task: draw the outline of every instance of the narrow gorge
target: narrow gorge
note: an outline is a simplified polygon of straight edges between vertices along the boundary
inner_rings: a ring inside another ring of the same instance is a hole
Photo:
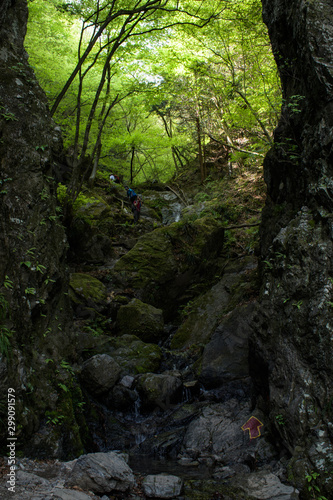
[[[69,218],[65,221],[66,198],[62,189],[71,168],[63,143],[62,131],[51,118],[46,96],[29,64],[24,45],[28,12],[26,0],[3,0],[0,17],[0,151],[1,162],[0,305],[1,343],[0,371],[1,415],[1,498],[84,500],[102,498],[132,499],[149,498],[266,500],[329,499],[333,492],[332,473],[332,303],[333,272],[331,268],[332,240],[332,31],[333,9],[328,0],[263,0],[263,19],[267,25],[282,84],[283,104],[272,147],[264,159],[264,182],[258,160],[246,168],[235,164],[233,171],[224,156],[209,167],[204,183],[200,176],[200,154],[189,168],[166,183],[149,179],[134,186],[144,201],[139,222],[135,225],[125,186],[99,177],[92,188],[88,182],[77,199]],[[15,395],[15,441],[9,438],[9,402]],[[208,143],[206,154],[215,152],[216,140]],[[10,457],[15,457],[13,470],[8,464]]]

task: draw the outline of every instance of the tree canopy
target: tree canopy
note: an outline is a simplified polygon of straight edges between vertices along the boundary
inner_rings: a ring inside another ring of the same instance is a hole
[[[280,106],[280,93],[279,81],[266,29],[262,21],[260,0],[214,0],[210,2],[167,0],[83,0],[63,4],[58,0],[34,0],[29,3],[29,20],[26,47],[39,81],[47,93],[54,118],[62,128],[68,157],[73,168],[69,191],[75,200],[84,180],[94,181],[97,174],[106,175],[113,171],[130,181],[140,181],[152,177],[165,180],[175,172],[180,172],[196,158],[199,162],[202,180],[207,176],[207,163],[214,161],[210,150],[224,151],[230,162],[261,157],[272,142],[272,131],[276,124]]]

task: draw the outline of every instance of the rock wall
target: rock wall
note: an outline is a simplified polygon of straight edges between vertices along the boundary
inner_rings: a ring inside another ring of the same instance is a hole
[[[254,327],[256,333],[252,339],[251,350],[252,371],[256,384],[258,400],[270,415],[270,421],[291,455],[290,477],[308,496],[305,476],[315,470],[320,474],[315,480],[322,493],[326,492],[329,498],[333,491],[332,476],[333,454],[332,412],[333,392],[332,387],[333,289],[332,248],[333,170],[333,73],[332,69],[333,7],[330,0],[263,0],[263,18],[268,27],[273,50],[280,74],[283,91],[283,103],[281,117],[275,133],[275,144],[265,159],[264,172],[268,193],[261,230],[262,286],[260,304]]]
[[[16,390],[16,410],[18,442],[22,450],[33,434],[46,425],[48,412],[60,415],[59,402],[65,399],[58,386],[60,379],[66,379],[67,374],[56,372],[59,362],[71,355],[70,314],[65,293],[67,289],[65,261],[67,244],[64,230],[56,203],[54,174],[60,166],[62,147],[60,131],[51,120],[45,95],[37,82],[23,45],[28,15],[27,0],[13,0],[9,2],[1,2],[0,15],[0,225],[0,321],[1,333],[0,344],[1,400],[7,400],[7,390],[9,386]],[[44,437],[40,434],[38,446],[42,449],[56,448],[61,456],[59,437],[50,438],[50,432],[45,432]],[[29,451],[33,452],[34,445],[30,442]]]

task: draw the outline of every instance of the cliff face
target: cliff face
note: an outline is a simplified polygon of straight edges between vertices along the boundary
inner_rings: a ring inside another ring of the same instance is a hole
[[[261,231],[261,247],[263,284],[252,347],[253,372],[261,402],[269,412],[284,443],[293,455],[291,472],[300,488],[305,480],[305,475],[313,470],[319,471],[323,490],[332,492],[332,483],[326,473],[331,471],[333,458],[332,410],[333,392],[332,388],[333,288],[332,249],[333,174],[333,73],[332,69],[333,7],[329,0],[263,0],[263,18],[268,27],[274,53],[281,77],[284,98],[281,118],[275,133],[275,144],[265,159],[264,170],[268,193]]]
[[[7,400],[7,388],[12,387],[16,389],[18,436],[22,445],[39,428],[47,410],[54,411],[59,401],[59,395],[47,359],[57,363],[71,352],[71,339],[68,328],[70,317],[65,294],[67,290],[65,266],[66,240],[56,204],[54,175],[62,149],[60,130],[56,128],[50,117],[45,96],[38,84],[34,74],[28,63],[28,58],[23,46],[28,13],[26,0],[14,0],[10,2],[2,2],[0,25],[0,216],[1,223],[0,242],[0,297],[1,355],[0,362],[1,380],[0,384],[1,398]],[[43,448],[42,437],[39,445]]]

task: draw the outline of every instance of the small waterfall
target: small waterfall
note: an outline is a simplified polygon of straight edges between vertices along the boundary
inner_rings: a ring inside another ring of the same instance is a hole
[[[181,218],[181,213],[184,208],[184,204],[179,199],[176,194],[170,191],[163,192],[159,192],[153,195],[147,196],[147,200],[155,201],[159,201],[163,203],[163,206],[161,208],[162,222],[165,226],[174,222],[179,222]]]
[[[192,393],[190,388],[185,386],[183,386],[182,403],[185,403],[191,400],[192,398]]]
[[[145,434],[137,433],[135,435],[135,444],[138,446],[144,442],[146,440],[147,436]]]
[[[135,394],[136,392],[137,398],[134,403],[134,419],[136,423],[139,420],[140,416],[141,402],[141,398],[135,388],[134,390]]]
[[[185,207],[178,201],[174,201],[170,203],[168,207],[164,207],[161,209],[162,219],[163,224],[167,225],[168,224],[180,221],[182,209]]]

